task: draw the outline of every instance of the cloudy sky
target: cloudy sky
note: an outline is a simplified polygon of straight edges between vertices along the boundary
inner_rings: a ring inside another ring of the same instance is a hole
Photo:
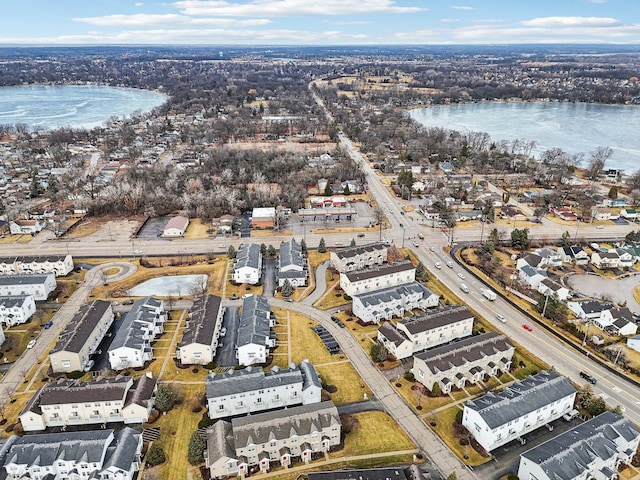
[[[428,44],[600,43],[640,43],[640,2],[635,0],[333,0],[168,0],[164,2],[119,0],[7,0],[3,5],[0,21],[0,44],[173,44],[302,45]]]

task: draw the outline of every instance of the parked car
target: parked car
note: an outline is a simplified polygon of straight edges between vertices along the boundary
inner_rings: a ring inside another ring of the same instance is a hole
[[[49,329],[53,324],[53,323],[51,320],[47,322],[44,325],[44,327],[45,329]]]
[[[29,349],[33,348],[36,344],[36,340],[34,339],[33,339],[28,343],[26,348]]]
[[[570,421],[579,415],[579,411],[575,409],[572,409],[572,410],[568,412],[563,415],[563,419],[567,421]]]
[[[528,324],[523,324],[522,327],[526,330],[530,332],[533,330],[532,326]]]
[[[237,300],[239,297],[236,295],[232,295],[228,298],[231,300]]]
[[[590,382],[592,384],[596,384],[597,382],[597,378],[588,372],[584,371],[580,371],[579,375],[583,378]]]

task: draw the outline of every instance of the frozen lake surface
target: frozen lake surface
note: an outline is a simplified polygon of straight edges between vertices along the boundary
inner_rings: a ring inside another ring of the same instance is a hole
[[[201,291],[204,284],[206,286],[208,279],[208,275],[201,274],[195,275],[185,275],[158,277],[144,282],[137,286],[130,289],[129,295],[134,296],[186,296],[191,295],[193,291]]]

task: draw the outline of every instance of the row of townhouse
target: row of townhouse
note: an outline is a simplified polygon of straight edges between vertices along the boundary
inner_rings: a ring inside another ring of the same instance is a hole
[[[262,254],[260,249],[260,245],[251,243],[252,244],[243,244],[239,247],[235,258],[233,261],[233,266],[232,279],[234,283],[241,284],[248,284],[255,285],[260,281],[262,274]]]
[[[628,465],[636,453],[640,442],[640,430],[627,419],[613,412],[605,412],[600,415],[561,434],[521,454],[518,472],[518,480],[583,480],[587,478],[613,480],[618,478],[618,468],[622,465]]]
[[[52,273],[57,277],[65,276],[72,272],[74,267],[72,256],[68,254],[66,255],[32,256],[20,256],[0,257],[0,275],[41,274]]]
[[[437,382],[443,393],[449,394],[453,387],[461,389],[468,383],[475,384],[484,380],[485,375],[497,376],[510,370],[515,349],[506,336],[493,332],[470,337],[414,355],[414,361],[413,372],[417,381],[431,391]]]
[[[272,329],[275,324],[275,318],[271,312],[269,303],[265,297],[257,295],[253,295],[243,299],[243,304],[240,316],[236,347],[236,355],[240,365],[250,366],[248,365],[266,363],[271,348],[275,347],[276,343],[276,336]]]
[[[387,261],[387,257],[388,251],[387,246],[382,243],[374,243],[366,245],[349,247],[330,252],[330,265],[340,273],[344,273],[362,269],[377,265],[381,265]]]
[[[34,297],[31,295],[23,295],[19,296],[0,297],[0,324],[6,327],[9,327],[25,323],[36,313],[36,307]]]
[[[49,359],[53,373],[69,373],[75,371],[81,371],[91,366],[91,356],[95,353],[100,343],[114,321],[114,314],[110,302],[95,299],[92,303],[81,305],[78,311],[60,334],[57,343],[49,353]]]
[[[220,296],[207,295],[206,296],[195,299],[193,305],[190,310],[182,338],[177,347],[177,357],[183,365],[206,365],[213,361],[221,334],[225,309],[222,305]]]
[[[497,393],[490,392],[478,398],[465,402],[464,406],[462,423],[487,452],[491,451],[514,440],[526,441],[523,436],[558,419],[573,409],[577,392],[569,380],[553,371],[544,371],[515,383]]]
[[[277,267],[277,276],[278,286],[282,287],[287,279],[293,288],[302,287],[307,285],[308,272],[306,255],[303,253],[301,244],[297,242],[293,238],[287,241],[281,243]]]
[[[46,273],[44,274],[14,274],[0,275],[0,297],[28,295],[33,296],[35,301],[46,301],[50,293],[54,291],[57,285],[55,277],[53,273]]]
[[[466,306],[458,305],[450,305],[413,315],[394,324],[385,322],[378,330],[377,338],[387,349],[389,353],[399,359],[407,358],[419,352],[463,338],[470,336],[472,332],[474,319],[473,315]]]
[[[157,383],[150,373],[135,380],[131,377],[125,376],[98,379],[90,382],[72,381],[60,381],[43,385],[33,396],[26,405],[19,416],[24,432],[41,431],[51,427],[65,427],[73,425],[104,424],[114,422],[129,424],[141,424],[147,421],[155,400]]]
[[[394,317],[403,317],[406,312],[416,309],[424,310],[438,306],[440,297],[418,282],[414,281],[406,284],[384,288],[372,292],[355,295],[352,300],[352,308],[353,314],[364,322],[378,324],[383,320],[390,320]]]
[[[15,435],[0,441],[0,463],[3,469],[2,478],[15,479],[21,478],[42,479],[54,478],[59,479],[104,479],[133,480],[140,467],[143,442],[141,433],[129,427],[116,431],[111,429],[26,435],[21,437]]]
[[[167,320],[167,313],[164,308],[164,301],[151,297],[146,297],[135,302],[130,311],[126,313],[120,321],[120,326],[112,341],[108,351],[110,365],[112,370],[122,370],[128,368],[140,368],[148,361],[153,360],[153,351],[151,344],[157,335],[164,333],[164,324]]]
[[[585,301],[573,301],[567,302],[567,307],[579,318],[594,325],[601,330],[608,330],[612,335],[631,336],[636,335],[638,328],[638,318],[626,307],[616,308],[610,303],[602,303],[595,300],[589,300]]]
[[[216,419],[247,414],[253,414],[261,411],[288,407],[301,404],[305,405],[320,402],[322,388],[320,380],[315,367],[305,359],[299,365],[293,364],[286,369],[281,369],[275,365],[269,373],[258,367],[247,367],[241,370],[231,370],[225,373],[210,373],[206,379],[206,393],[209,418]]]
[[[330,401],[317,403],[235,418],[230,421],[219,420],[207,430],[207,446],[204,456],[212,478],[219,478],[233,476],[245,476],[251,467],[258,467],[261,472],[268,472],[272,463],[276,462],[285,467],[290,466],[294,457],[298,457],[307,464],[315,453],[328,452],[330,448],[340,443],[341,429],[340,417],[336,406]]]
[[[352,297],[361,294],[367,293],[381,289],[415,282],[415,268],[409,259],[395,262],[344,273],[340,273],[340,286],[346,294]]]

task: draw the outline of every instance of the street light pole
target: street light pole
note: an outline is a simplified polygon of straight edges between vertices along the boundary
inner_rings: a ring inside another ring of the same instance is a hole
[[[587,322],[587,329],[586,329],[584,337],[582,343],[583,348],[586,344],[587,339],[589,330],[591,323],[592,322]]]

